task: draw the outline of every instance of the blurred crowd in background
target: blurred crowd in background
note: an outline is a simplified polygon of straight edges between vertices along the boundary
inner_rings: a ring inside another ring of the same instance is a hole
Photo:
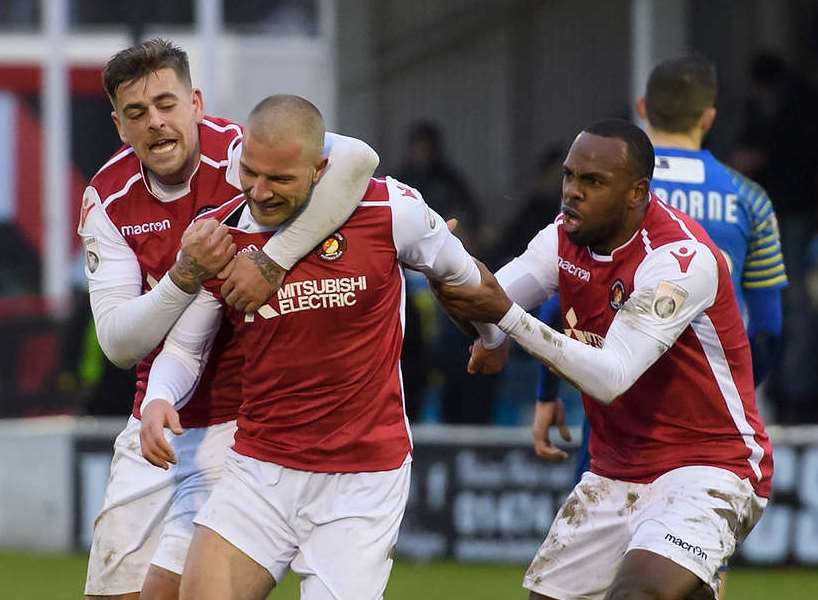
[[[732,131],[711,148],[717,157],[763,185],[772,199],[779,221],[789,284],[785,291],[785,339],[771,376],[761,393],[767,419],[779,423],[817,423],[818,419],[818,240],[815,221],[818,210],[818,129],[818,85],[812,74],[799,71],[774,52],[758,52],[747,66],[750,94],[730,107]],[[73,260],[71,309],[63,319],[47,318],[40,299],[40,262],[34,245],[12,220],[0,213],[0,379],[0,416],[55,414],[127,415],[131,407],[134,383],[133,372],[119,370],[107,361],[97,345],[87,297],[81,252]],[[381,156],[380,175],[390,174],[421,191],[427,203],[446,218],[458,218],[457,232],[470,252],[496,270],[524,250],[529,240],[558,214],[560,207],[561,165],[571,139],[543,139],[539,155],[528,157],[529,181],[519,181],[513,203],[504,197],[486,198],[474,182],[457,137],[434,114],[411,125],[405,132],[405,144],[400,154],[376,147]],[[422,275],[407,275],[408,294],[403,369],[407,408],[411,421],[454,423],[517,425],[529,423],[533,409],[538,369],[532,358],[521,351],[513,351],[505,372],[495,376],[470,376],[465,371],[470,342],[437,307]],[[106,117],[105,98],[96,98],[97,107],[73,125],[93,128],[99,148],[76,162],[89,162],[89,177],[119,145],[113,126]],[[37,3],[10,2],[3,18],[24,20],[35,17],[24,12]],[[561,393],[569,406],[569,422],[580,422],[577,393],[566,387]],[[290,20],[301,18],[295,2],[279,2]],[[127,14],[110,17],[139,21],[139,15]],[[228,16],[238,23],[254,14]],[[352,130],[342,133],[366,137]],[[85,150],[72,146],[74,154]]]

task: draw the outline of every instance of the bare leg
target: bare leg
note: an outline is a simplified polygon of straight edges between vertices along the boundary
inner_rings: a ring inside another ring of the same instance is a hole
[[[632,550],[626,554],[612,585],[605,597],[605,600],[683,600],[704,585],[699,578],[690,571],[668,559],[647,550]]]
[[[726,591],[727,571],[722,570],[719,575],[721,581],[719,591],[719,600],[726,600]]]
[[[275,581],[268,571],[215,532],[197,524],[188,554],[182,578],[180,596],[181,600],[263,600],[275,586]]]
[[[179,596],[179,588],[181,580],[181,575],[155,565],[150,565],[142,590],[141,600],[178,600]]]

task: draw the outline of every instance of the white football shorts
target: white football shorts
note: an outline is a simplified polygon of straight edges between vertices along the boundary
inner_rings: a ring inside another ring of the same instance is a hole
[[[768,500],[756,495],[749,482],[724,469],[705,466],[675,468],[647,485],[608,479],[587,471],[563,504],[525,576],[523,586],[540,594],[562,600],[601,600],[612,583],[623,558],[628,551],[636,549],[646,550],[667,558],[695,574],[718,597],[719,576],[718,571],[757,522]]]
[[[301,577],[301,600],[379,600],[383,595],[392,566],[394,549],[409,493],[410,479],[410,462],[392,471],[353,473],[324,473],[295,470],[241,455],[230,449],[227,456],[224,475],[208,501],[195,519],[195,523],[211,529],[268,571],[279,583],[290,568]]]
[[[236,427],[235,420],[203,428],[188,428],[179,437],[166,430],[167,436],[176,454],[177,464],[166,471],[150,464],[142,457],[139,435],[141,421],[131,416],[126,427],[116,439],[103,506],[95,522],[85,590],[86,595],[116,595],[140,591],[150,563],[181,575],[193,531],[193,518],[204,503],[221,475],[226,451],[232,445]]]

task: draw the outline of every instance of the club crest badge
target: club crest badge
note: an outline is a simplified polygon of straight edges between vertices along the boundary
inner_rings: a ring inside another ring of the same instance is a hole
[[[321,243],[316,250],[316,254],[320,259],[328,261],[335,261],[342,257],[347,248],[347,242],[345,237],[340,232],[336,232]]]
[[[626,301],[626,292],[624,284],[621,279],[617,279],[612,285],[610,289],[609,302],[610,307],[615,311],[618,311]]]

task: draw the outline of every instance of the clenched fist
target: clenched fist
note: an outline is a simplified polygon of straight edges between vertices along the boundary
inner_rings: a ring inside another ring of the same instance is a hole
[[[177,286],[189,293],[195,292],[203,281],[213,277],[229,263],[236,253],[236,246],[226,226],[213,219],[206,219],[192,223],[182,235],[180,256],[170,273],[171,278]]]

